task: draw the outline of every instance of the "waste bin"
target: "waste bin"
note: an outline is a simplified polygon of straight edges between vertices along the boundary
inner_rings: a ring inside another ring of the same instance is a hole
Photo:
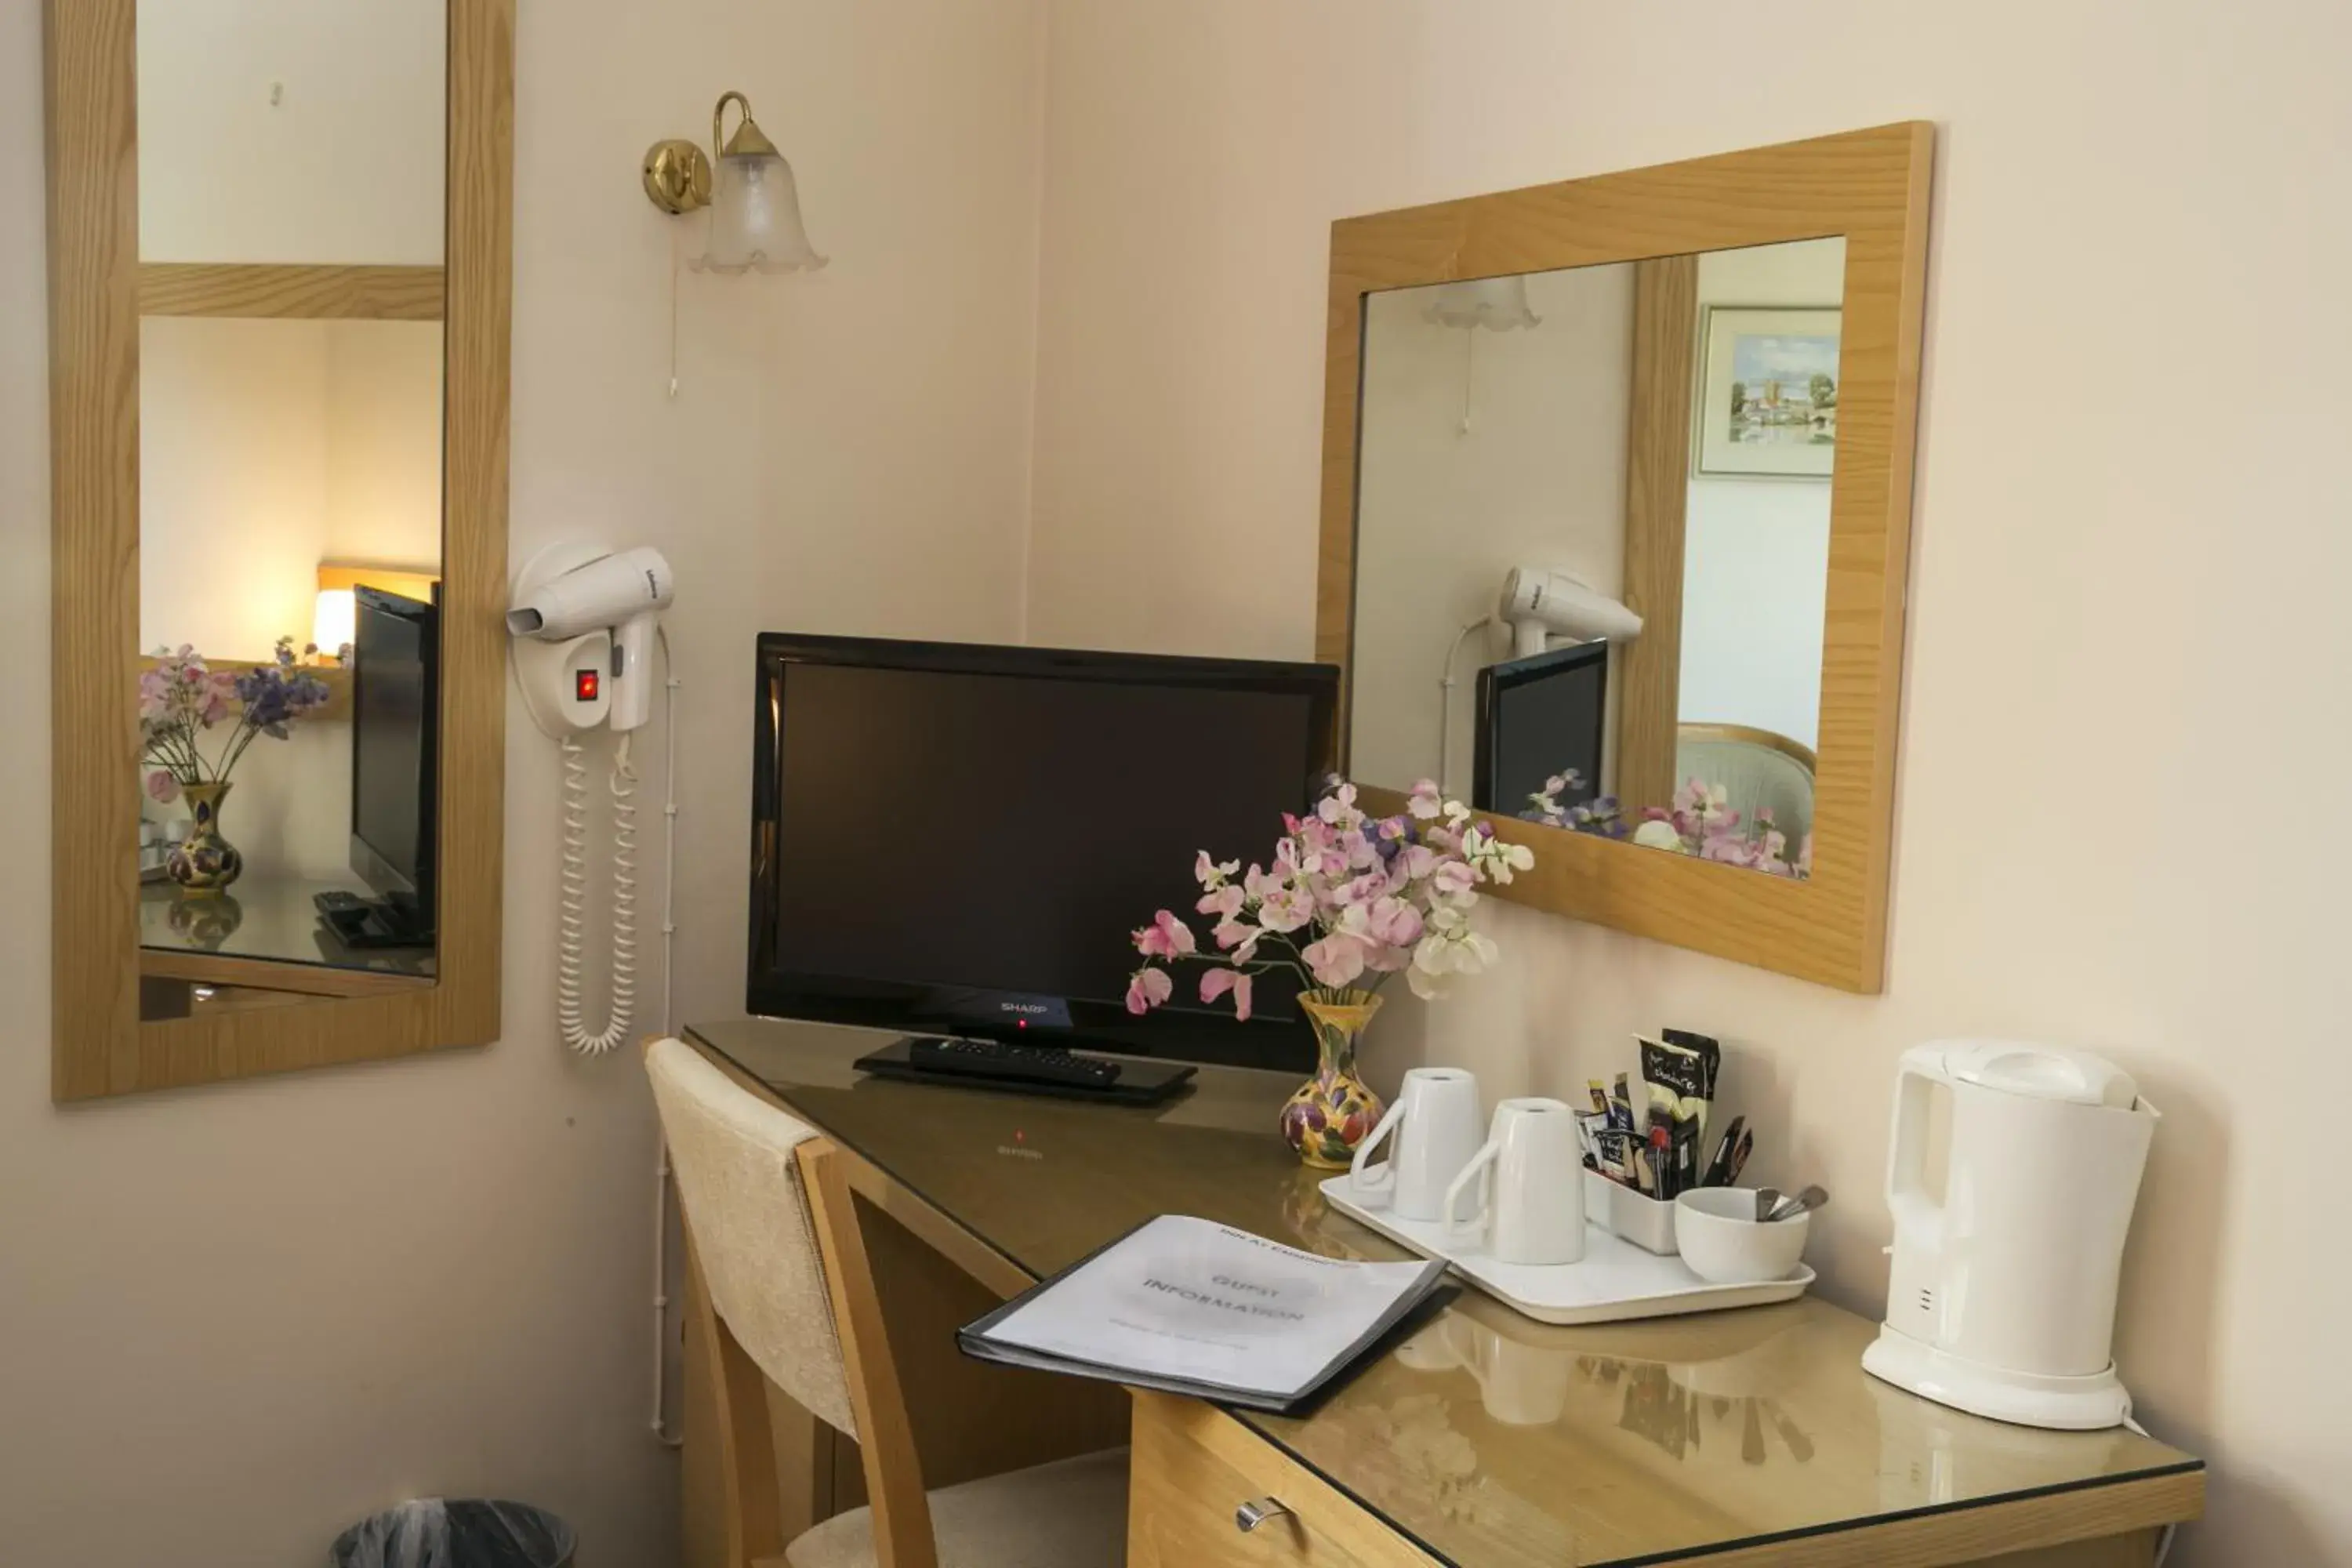
[[[565,1568],[572,1563],[577,1538],[572,1528],[552,1513],[522,1504],[498,1500],[431,1499],[410,1502],[362,1521],[344,1532],[334,1543],[330,1568]]]

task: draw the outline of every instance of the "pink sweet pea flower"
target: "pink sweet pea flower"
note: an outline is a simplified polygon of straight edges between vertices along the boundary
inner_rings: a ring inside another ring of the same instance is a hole
[[[1421,915],[1411,904],[1392,897],[1382,897],[1373,901],[1366,912],[1368,930],[1372,940],[1389,948],[1410,950],[1423,935],[1423,921]]]
[[[1205,892],[1196,903],[1196,910],[1200,914],[1218,916],[1229,921],[1238,915],[1244,908],[1248,894],[1241,884],[1227,882],[1214,887],[1212,890]]]
[[[1154,924],[1133,932],[1133,942],[1137,950],[1148,957],[1172,958],[1191,954],[1195,951],[1195,940],[1191,931],[1169,910],[1161,910],[1155,914]]]
[[[1200,988],[1201,1000],[1205,1004],[1213,1003],[1230,991],[1234,997],[1236,1021],[1247,1021],[1251,1016],[1253,978],[1248,973],[1221,968],[1209,971],[1202,977]]]
[[[1197,854],[1194,874],[1197,881],[1205,889],[1214,889],[1222,887],[1241,869],[1239,861],[1215,862],[1204,849]]]
[[[181,787],[176,778],[167,769],[154,769],[146,775],[145,787],[150,796],[159,802],[167,804],[177,799],[181,792]]]
[[[1408,810],[1413,818],[1420,821],[1433,821],[1442,814],[1444,804],[1442,793],[1435,782],[1425,778],[1415,783],[1410,793]]]
[[[1265,931],[1285,935],[1299,930],[1315,917],[1316,900],[1311,890],[1296,884],[1285,882],[1269,886],[1262,895],[1258,919]]]
[[[1362,973],[1366,966],[1366,950],[1361,939],[1342,931],[1334,931],[1304,950],[1301,955],[1319,986],[1335,989],[1347,988]]]
[[[1167,1003],[1172,994],[1172,981],[1166,972],[1147,966],[1132,974],[1126,998],[1127,1010],[1132,1015],[1142,1016],[1153,1007]]]
[[[1239,919],[1229,918],[1220,921],[1213,931],[1213,938],[1220,949],[1233,952],[1236,963],[1247,963],[1255,953],[1256,943],[1265,932]]]

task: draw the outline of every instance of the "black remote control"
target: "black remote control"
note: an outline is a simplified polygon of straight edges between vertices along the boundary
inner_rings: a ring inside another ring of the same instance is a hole
[[[1060,1047],[1013,1044],[991,1040],[931,1037],[915,1039],[909,1043],[908,1060],[920,1071],[997,1081],[1063,1084],[1089,1088],[1108,1088],[1118,1079],[1121,1069],[1118,1063],[1081,1057]]]
[[[366,910],[370,906],[369,901],[350,891],[337,889],[322,891],[313,895],[314,907],[322,914],[331,918]]]

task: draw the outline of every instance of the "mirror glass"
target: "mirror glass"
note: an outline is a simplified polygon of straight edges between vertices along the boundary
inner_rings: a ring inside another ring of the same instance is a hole
[[[1844,240],[1831,238],[1387,291],[1366,297],[1361,388],[1349,770],[1359,781],[1401,789],[1432,777],[1453,795],[1496,814],[1793,878],[1809,874],[1837,403]]]
[[[444,0],[142,0],[137,14],[140,336],[140,969],[142,1017],[160,1020],[433,984],[443,440],[443,263],[446,62]]]

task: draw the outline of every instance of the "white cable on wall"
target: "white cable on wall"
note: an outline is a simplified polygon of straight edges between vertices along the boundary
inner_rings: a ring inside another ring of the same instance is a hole
[[[1463,625],[1449,647],[1441,679],[1441,699],[1439,717],[1438,755],[1433,773],[1441,795],[1450,796],[1451,785],[1447,773],[1450,743],[1452,700],[1455,684],[1454,670],[1465,641],[1474,633],[1495,623],[1495,617],[1488,616]]]
[[[673,1005],[675,910],[675,832],[678,810],[676,788],[676,702],[680,682],[676,676],[665,628],[656,631],[666,671],[664,721],[664,863],[663,873],[661,1031],[666,1037],[674,1031]],[[669,1448],[682,1447],[682,1436],[671,1436],[666,1423],[666,1384],[668,1313],[667,1236],[671,1171],[666,1140],[657,1133],[658,1152],[655,1206],[653,1415],[650,1425],[656,1440]]]
[[[619,740],[611,783],[614,804],[612,945],[609,1022],[601,1033],[590,1034],[584,1022],[583,994],[587,802],[585,750],[569,735],[562,742],[564,770],[563,838],[557,994],[559,1024],[565,1044],[575,1052],[590,1056],[608,1053],[626,1037],[634,1018],[635,980],[635,771],[630,759],[631,734],[624,731]]]

